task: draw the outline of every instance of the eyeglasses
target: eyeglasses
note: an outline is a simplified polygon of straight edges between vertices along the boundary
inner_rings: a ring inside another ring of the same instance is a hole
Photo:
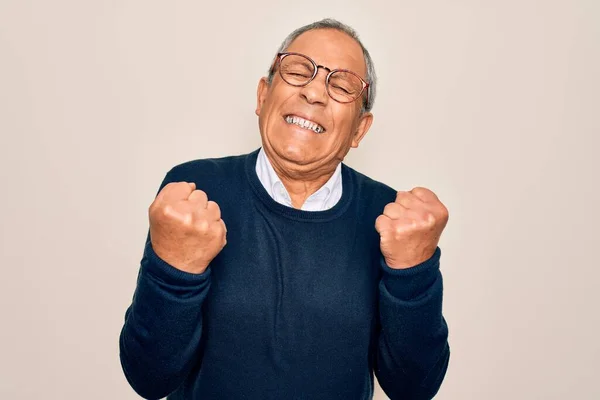
[[[363,80],[360,76],[353,72],[345,69],[336,69],[332,70],[324,66],[320,65],[307,56],[299,53],[288,52],[284,53],[278,53],[276,62],[278,62],[280,75],[285,82],[292,86],[301,87],[308,85],[316,76],[320,67],[328,71],[326,78],[326,90],[330,97],[336,101],[342,103],[350,103],[355,101],[360,98],[363,92],[367,89],[365,105],[368,103],[368,90],[369,84]]]

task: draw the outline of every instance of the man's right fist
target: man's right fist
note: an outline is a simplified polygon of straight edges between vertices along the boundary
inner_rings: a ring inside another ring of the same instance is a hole
[[[195,190],[195,183],[181,182],[173,182],[166,185],[159,193],[149,208],[150,232],[151,241],[154,252],[164,261],[180,270],[191,273],[199,274],[204,272],[210,263],[224,247],[226,243],[226,227],[222,219],[219,206],[214,202],[208,200],[206,193],[200,190]]]

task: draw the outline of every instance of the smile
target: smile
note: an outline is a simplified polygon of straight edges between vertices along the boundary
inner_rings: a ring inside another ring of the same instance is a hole
[[[293,124],[305,129],[311,130],[314,132],[319,134],[324,132],[325,130],[323,127],[314,122],[302,118],[294,115],[289,115],[285,117],[285,121],[289,124]]]

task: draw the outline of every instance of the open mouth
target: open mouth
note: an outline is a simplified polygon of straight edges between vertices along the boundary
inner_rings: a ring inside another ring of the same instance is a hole
[[[305,129],[310,130],[318,134],[325,132],[324,128],[318,124],[312,121],[293,115],[288,115],[284,117],[285,121],[289,124],[293,124]]]

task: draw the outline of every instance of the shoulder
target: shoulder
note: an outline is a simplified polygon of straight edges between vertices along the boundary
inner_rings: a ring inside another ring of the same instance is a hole
[[[174,177],[185,177],[189,178],[198,177],[210,177],[221,176],[230,174],[238,168],[246,159],[248,155],[247,153],[242,155],[234,155],[222,157],[190,160],[176,165],[171,168],[167,174]]]
[[[248,158],[252,153],[248,154],[234,155],[219,157],[196,159],[187,161],[174,165],[166,174],[161,185],[159,190],[171,182],[194,182],[197,188],[203,190],[211,190],[221,187],[225,184],[230,183],[235,184],[238,180],[242,179],[244,164]]]
[[[378,210],[383,208],[386,204],[395,200],[397,192],[394,188],[384,183],[374,179],[344,164],[343,166],[351,176],[355,184],[355,195],[360,203],[366,208],[374,208]]]

